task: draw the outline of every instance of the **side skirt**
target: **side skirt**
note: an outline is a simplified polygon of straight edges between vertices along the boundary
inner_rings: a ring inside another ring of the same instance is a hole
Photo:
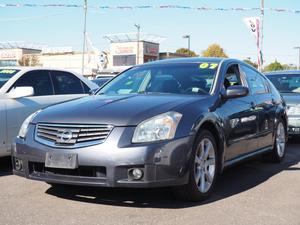
[[[248,153],[229,160],[224,162],[224,168],[230,167],[234,165],[243,161],[250,160],[248,159],[255,158],[257,156],[262,155],[264,153],[272,151],[273,147],[271,146],[267,146],[269,147],[264,148]]]

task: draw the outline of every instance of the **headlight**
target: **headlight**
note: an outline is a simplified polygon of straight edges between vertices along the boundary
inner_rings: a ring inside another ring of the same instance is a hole
[[[22,125],[19,131],[18,137],[22,138],[26,138],[25,137],[28,131],[28,127],[30,123],[34,118],[41,110],[39,110],[35,112],[26,118],[22,124]]]
[[[288,106],[287,113],[289,115],[300,115],[300,105],[295,105],[297,106]]]
[[[133,143],[137,143],[152,142],[156,141],[173,139],[175,135],[177,127],[182,116],[183,115],[177,112],[167,112],[151,118],[140,123],[135,130],[134,135],[132,141]]]

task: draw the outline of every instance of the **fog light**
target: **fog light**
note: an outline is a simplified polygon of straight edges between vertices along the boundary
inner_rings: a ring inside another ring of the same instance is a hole
[[[16,158],[15,161],[15,169],[19,171],[21,171],[23,168],[23,164],[22,160]]]
[[[143,175],[143,170],[138,168],[131,168],[133,169],[129,169],[128,172],[129,179],[134,180],[138,180],[142,179]]]

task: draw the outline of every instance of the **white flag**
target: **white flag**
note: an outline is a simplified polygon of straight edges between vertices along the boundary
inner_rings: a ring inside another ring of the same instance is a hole
[[[259,45],[260,37],[260,18],[258,17],[247,17],[249,18],[244,18],[244,20],[245,24],[249,27],[250,31],[253,35],[255,37],[256,43],[258,48],[260,48],[260,43]]]
[[[247,17],[249,18],[244,18],[244,21],[247,26],[248,28],[249,26],[250,31],[255,38],[256,43],[257,47],[258,58],[257,61],[259,69],[261,68],[262,64],[262,55],[260,43],[260,17]]]

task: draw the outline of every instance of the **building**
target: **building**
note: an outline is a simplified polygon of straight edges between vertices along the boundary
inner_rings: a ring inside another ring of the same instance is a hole
[[[103,36],[105,39],[109,40],[110,44],[110,50],[108,55],[108,59],[107,68],[117,71],[122,71],[127,68],[131,66],[157,60],[159,59],[159,47],[160,43],[165,39],[156,35],[142,34],[138,39],[136,33],[122,33],[120,34],[112,34]]]
[[[34,44],[22,42],[0,42],[0,67],[9,66],[17,66],[23,63],[21,62],[24,61],[24,56],[27,55],[40,55],[42,46]],[[28,62],[30,65],[30,58],[28,58]]]

